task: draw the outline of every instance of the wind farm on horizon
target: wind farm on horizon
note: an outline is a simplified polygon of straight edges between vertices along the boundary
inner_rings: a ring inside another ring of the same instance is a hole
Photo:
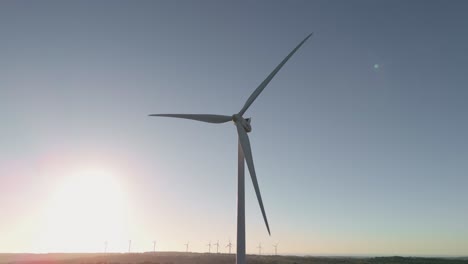
[[[177,250],[161,250],[156,247],[157,243],[156,241],[151,242],[152,247],[151,249],[143,250],[141,248],[137,251],[132,250],[131,246],[132,244],[132,240],[128,240],[128,250],[123,252],[118,250],[109,250],[110,243],[107,241],[104,242],[104,247],[102,252],[82,252],[84,253],[95,254],[93,253],[102,254],[123,254],[127,253],[131,254],[146,253],[177,252],[184,253],[192,253],[225,254],[232,254],[232,247],[234,244],[229,240],[224,244],[220,243],[218,239],[216,243],[211,243],[211,241],[206,244],[207,250],[199,250],[200,248],[198,246],[198,250],[193,250],[189,247],[194,244],[201,244],[199,243],[192,243],[188,241],[183,244],[183,249]],[[277,253],[278,243],[271,245],[274,250],[268,251],[267,255],[278,255]],[[260,242],[257,248],[263,248]],[[216,249],[212,251],[212,247],[216,247]],[[258,255],[262,254],[261,249]]]

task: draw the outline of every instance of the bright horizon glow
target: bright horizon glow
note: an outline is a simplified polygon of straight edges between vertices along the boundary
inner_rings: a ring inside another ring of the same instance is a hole
[[[111,241],[121,239],[128,235],[128,223],[125,210],[126,198],[121,185],[114,173],[104,169],[84,169],[71,173],[60,180],[53,191],[51,197],[46,203],[43,222],[39,226],[40,238],[38,252],[63,252],[102,251],[102,247],[96,248],[96,241],[100,241],[105,238]]]

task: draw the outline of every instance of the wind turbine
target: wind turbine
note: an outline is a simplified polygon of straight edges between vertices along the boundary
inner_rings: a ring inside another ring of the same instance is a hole
[[[131,245],[132,241],[130,240],[129,239],[128,250],[129,254],[131,251]]]
[[[153,252],[155,252],[156,246],[156,241],[153,241]]]
[[[229,247],[229,254],[231,254],[231,249],[232,245],[231,240],[229,240],[229,244],[225,247]]]
[[[189,242],[185,243],[187,244],[183,244],[186,246],[186,252],[188,252],[189,244]]]
[[[211,240],[207,245],[209,249],[209,253],[211,253]]]
[[[275,250],[275,255],[277,255],[277,253],[278,243],[274,244],[273,246]]]
[[[261,251],[262,247],[260,242],[258,247],[257,247],[259,250],[259,255],[261,255]]]
[[[219,239],[216,244],[213,245],[216,245],[216,253],[219,253]]]
[[[236,126],[238,134],[238,183],[237,206],[237,247],[236,264],[245,264],[246,260],[245,225],[245,191],[244,162],[246,162],[256,194],[265,224],[269,234],[271,234],[265,211],[262,200],[254,166],[249,138],[247,133],[251,132],[251,118],[244,118],[243,116],[248,109],[255,100],[283,66],[298,49],[309,39],[312,34],[310,34],[295,47],[255,90],[249,97],[240,111],[232,116],[224,115],[202,114],[152,114],[149,116],[155,116],[188,119],[210,123],[218,124],[233,121]]]
[[[104,253],[107,253],[107,249],[108,243],[106,240],[104,243]]]

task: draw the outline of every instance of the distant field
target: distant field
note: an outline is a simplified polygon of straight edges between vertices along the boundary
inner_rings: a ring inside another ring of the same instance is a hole
[[[235,261],[235,254],[214,254],[192,253],[166,252],[158,252],[158,253],[108,254],[99,254],[95,253],[81,254],[0,254],[0,264],[233,264]],[[406,264],[460,264],[464,263],[468,264],[468,258],[439,258],[385,257],[362,258],[352,257],[307,257],[285,256],[267,256],[247,255],[248,264]]]

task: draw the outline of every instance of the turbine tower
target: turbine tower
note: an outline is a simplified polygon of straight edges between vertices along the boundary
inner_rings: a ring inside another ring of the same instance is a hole
[[[188,252],[189,244],[189,242],[185,243],[187,244],[183,244],[186,246],[186,252]]]
[[[310,34],[295,47],[267,77],[255,90],[249,97],[240,111],[232,116],[224,115],[202,114],[152,114],[149,116],[155,116],[188,119],[210,123],[218,124],[233,121],[237,129],[238,137],[238,183],[237,206],[237,247],[236,264],[246,264],[245,216],[245,187],[244,164],[246,162],[263,217],[268,233],[271,234],[265,211],[262,200],[253,162],[252,153],[248,133],[252,131],[251,122],[251,118],[244,118],[245,113],[255,100],[283,66],[298,49],[309,39],[312,34]]]
[[[225,247],[229,247],[229,254],[231,254],[231,249],[232,245],[231,240],[229,240],[229,244]]]
[[[156,241],[153,241],[153,251],[155,254],[156,250],[155,252],[156,246]]]
[[[275,250],[275,255],[277,255],[277,253],[278,243],[274,244],[273,246]]]
[[[216,244],[213,245],[216,245],[216,253],[219,253],[219,239]]]
[[[260,242],[258,247],[257,247],[259,250],[259,255],[261,255],[261,253],[262,247]]]
[[[208,253],[211,253],[211,240],[207,245],[209,250]]]
[[[129,240],[128,249],[129,254],[131,251],[131,246],[132,242],[133,241]]]

